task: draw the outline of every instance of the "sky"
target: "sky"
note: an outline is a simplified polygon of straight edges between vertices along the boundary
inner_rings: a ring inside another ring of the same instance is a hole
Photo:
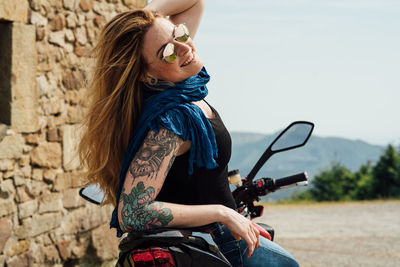
[[[285,127],[294,120],[307,120],[315,123],[315,135],[325,137],[339,137],[361,140],[377,145],[400,144],[400,0],[254,0],[250,1],[236,0],[208,0],[202,23],[194,41],[198,53],[203,60],[211,78],[208,85],[209,93],[207,100],[217,109],[229,131],[238,131],[270,134]]]

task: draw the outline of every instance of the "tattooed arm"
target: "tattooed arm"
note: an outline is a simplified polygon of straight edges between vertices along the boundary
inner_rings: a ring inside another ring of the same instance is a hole
[[[222,205],[185,205],[155,201],[156,196],[160,191],[166,176],[177,154],[181,154],[188,150],[190,146],[176,135],[162,127],[158,133],[150,131],[132,161],[126,176],[118,207],[118,216],[120,226],[123,231],[128,232],[133,231],[137,232],[159,228],[170,227],[193,227],[200,226],[216,222],[220,222],[228,227],[236,238],[244,238],[248,244],[251,252],[258,243],[259,232],[250,221],[235,211]]]
[[[154,200],[161,189],[164,180],[178,152],[180,147],[184,142],[176,135],[162,127],[158,133],[151,131],[149,132],[142,145],[136,154],[130,165],[123,188],[120,199],[119,208],[119,218],[120,226],[123,231],[140,231],[149,230],[154,228],[167,226],[173,219],[173,215],[170,209],[162,207],[163,203]]]

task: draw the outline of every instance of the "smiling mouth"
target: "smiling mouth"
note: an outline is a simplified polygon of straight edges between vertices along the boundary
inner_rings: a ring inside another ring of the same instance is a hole
[[[190,56],[181,66],[182,67],[189,65],[192,61],[194,57],[193,52]]]

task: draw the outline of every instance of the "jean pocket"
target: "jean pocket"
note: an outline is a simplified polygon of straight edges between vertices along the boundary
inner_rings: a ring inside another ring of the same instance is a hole
[[[234,240],[227,242],[220,245],[220,249],[223,255],[226,257],[233,267],[241,267],[243,266],[241,252],[240,254],[240,249],[239,242],[235,240]]]

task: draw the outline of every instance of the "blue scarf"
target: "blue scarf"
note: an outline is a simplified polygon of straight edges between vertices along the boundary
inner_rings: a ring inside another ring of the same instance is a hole
[[[191,140],[188,174],[192,176],[194,163],[199,167],[204,167],[208,169],[216,168],[217,147],[215,137],[212,126],[200,108],[190,102],[202,100],[208,93],[206,85],[210,78],[204,67],[199,73],[181,82],[173,84],[161,84],[151,87],[144,85],[146,92],[144,98],[144,108],[130,141],[126,150],[122,167],[120,174],[120,180],[116,202],[116,207],[113,212],[110,224],[110,228],[117,228],[117,235],[121,237],[122,232],[119,226],[117,212],[119,200],[122,189],[129,166],[137,151],[142,144],[149,131],[151,130],[157,133],[161,126],[178,135],[184,141]],[[154,90],[159,91],[154,94]]]

